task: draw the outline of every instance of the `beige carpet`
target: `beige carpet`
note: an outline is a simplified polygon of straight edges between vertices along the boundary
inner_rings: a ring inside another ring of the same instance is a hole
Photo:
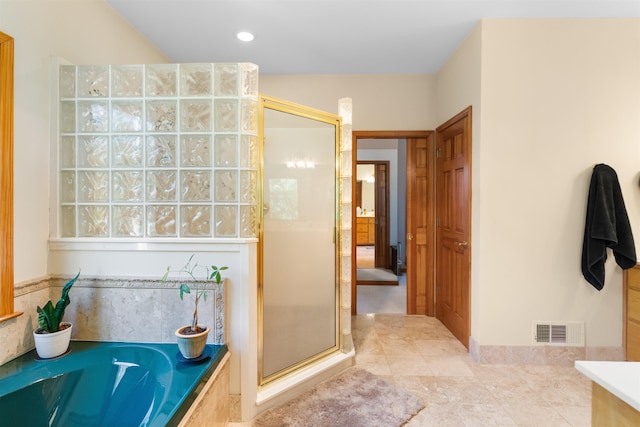
[[[425,406],[421,400],[404,390],[361,368],[352,367],[318,385],[290,401],[267,411],[256,418],[253,422],[253,427],[397,427],[405,424]]]

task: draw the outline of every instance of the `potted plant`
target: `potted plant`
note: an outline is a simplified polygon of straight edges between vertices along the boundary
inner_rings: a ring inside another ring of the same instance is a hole
[[[39,327],[34,330],[33,334],[37,353],[40,358],[45,359],[57,357],[63,354],[68,350],[71,336],[72,327],[72,323],[62,321],[66,307],[70,304],[69,291],[80,275],[80,271],[78,274],[63,287],[61,296],[55,307],[50,299],[43,307],[37,306],[38,320]]]
[[[221,272],[228,269],[226,266],[218,267],[214,265],[208,266],[200,265],[196,260],[195,262],[193,253],[185,265],[181,269],[176,271],[180,275],[186,274],[190,280],[187,282],[180,283],[179,290],[180,299],[184,300],[185,294],[190,294],[194,300],[194,310],[190,324],[177,329],[175,333],[180,352],[185,359],[198,359],[203,353],[210,328],[208,325],[200,325],[198,319],[198,305],[202,297],[206,302],[207,294],[206,283],[212,281],[219,287],[223,280]],[[172,271],[169,265],[162,279],[164,283]],[[204,272],[202,277],[198,279],[197,275],[200,271]]]

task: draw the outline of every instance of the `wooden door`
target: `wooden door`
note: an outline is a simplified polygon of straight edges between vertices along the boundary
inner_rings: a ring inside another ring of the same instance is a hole
[[[471,252],[471,183],[470,179],[471,167],[471,109],[470,107],[438,127],[436,131],[436,267],[436,316],[468,349],[470,330],[470,274]]]
[[[407,139],[407,194],[406,225],[407,235],[406,246],[407,268],[406,276],[407,286],[407,313],[434,316],[434,288],[433,284],[434,276],[433,262],[434,256],[434,221],[433,196],[434,188],[433,133],[425,137]]]
[[[389,162],[376,162],[374,166],[375,168],[375,217],[374,221],[375,261],[375,268],[388,268],[390,263],[389,244],[389,167]]]

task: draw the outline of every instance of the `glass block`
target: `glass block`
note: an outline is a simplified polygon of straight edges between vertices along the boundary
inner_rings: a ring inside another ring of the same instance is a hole
[[[351,223],[352,223],[351,219],[351,215],[340,215],[340,222],[342,222],[343,223],[339,225],[344,229],[349,228],[351,228]]]
[[[143,237],[143,206],[130,206],[132,205],[122,206],[117,205],[112,207],[112,237]]]
[[[181,171],[181,200],[186,201],[211,201],[211,172],[207,170],[201,170],[195,171],[193,170]]]
[[[341,156],[341,176],[346,177],[353,177],[352,160],[352,151],[344,151],[340,154]]]
[[[212,127],[212,109],[211,100],[207,99],[197,100],[188,100],[182,99],[180,102],[180,117],[181,123],[180,127],[182,131],[190,132],[191,131],[199,132],[206,131],[211,131]]]
[[[78,103],[77,120],[79,132],[107,132],[109,128],[108,115],[108,103],[105,101],[79,101]]]
[[[351,254],[352,251],[351,246],[351,234],[350,230],[343,230],[342,229],[340,238],[341,242],[341,251],[342,255],[347,255]]]
[[[241,131],[244,132],[257,133],[258,125],[258,105],[256,101],[251,99],[242,99]]]
[[[112,164],[113,167],[138,167],[142,166],[143,150],[142,137],[138,135],[120,135],[112,137],[112,144],[111,148]]]
[[[177,128],[177,101],[147,101],[146,106],[146,131],[167,132],[174,132]]]
[[[176,135],[159,135],[157,136],[147,136],[146,143],[146,165],[149,167],[176,167]]]
[[[181,237],[211,237],[211,207],[204,205],[185,205],[180,208],[181,218]]]
[[[107,171],[79,171],[78,196],[79,201],[84,202],[108,202],[109,194],[109,175]]]
[[[230,201],[237,201],[237,171],[233,170],[223,170],[221,171],[215,171],[215,176],[214,180],[215,188],[215,201],[219,202]]]
[[[177,201],[177,172],[173,170],[170,171],[148,171],[146,174],[146,201]]]
[[[257,171],[244,171],[240,171],[240,202],[244,203],[257,204]]]
[[[78,138],[78,167],[84,168],[95,167],[108,167],[108,157],[109,141],[107,136],[102,136],[80,135]]]
[[[61,171],[60,192],[60,201],[63,203],[72,203],[76,201],[76,193],[75,172],[71,171]]]
[[[76,237],[75,210],[75,206],[61,206],[61,237]]]
[[[238,103],[237,99],[216,99],[214,102],[214,110],[215,114],[214,121],[215,132],[233,132],[237,131],[238,125]]]
[[[176,236],[176,225],[177,221],[176,214],[176,207],[168,205],[160,205],[156,206],[152,205],[147,207],[147,213],[146,217],[147,223],[147,235],[153,237],[171,237]]]
[[[113,132],[138,132],[142,130],[142,101],[113,101],[111,107],[112,116],[111,121]]]
[[[236,237],[237,206],[224,206],[220,205],[215,207],[215,237]]]
[[[155,64],[145,66],[146,74],[146,90],[145,94],[147,97],[168,96],[175,96],[177,93],[177,64]]]
[[[77,66],[77,84],[78,86],[77,97],[81,98],[94,97],[107,97],[109,94],[109,67],[106,65],[89,65],[85,66]]]
[[[112,201],[120,201],[135,202],[143,200],[143,172],[140,170],[121,170],[112,172]]]
[[[350,124],[343,124],[342,129],[342,133],[343,137],[342,140],[341,149],[346,151],[348,150],[352,150],[352,125]]]
[[[340,181],[341,185],[340,186],[340,201],[344,203],[351,203],[352,199],[351,200],[352,194],[352,180],[349,176],[349,178],[342,178]]]
[[[238,64],[227,64],[221,63],[219,64],[214,64],[214,96],[238,96]]]
[[[350,280],[351,274],[351,256],[342,256],[340,260],[340,280],[343,281]]]
[[[63,133],[74,133],[76,130],[76,109],[74,101],[61,101],[60,106],[60,131]]]
[[[214,165],[217,167],[237,167],[238,147],[238,135],[215,135],[214,156]]]
[[[139,65],[111,65],[111,97],[141,97],[143,94],[143,66]]]
[[[339,106],[338,110],[344,124],[352,124],[352,99],[347,97],[348,98],[341,98],[338,102]]]
[[[61,168],[71,168],[75,167],[76,162],[75,143],[75,136],[60,136],[60,164]]]
[[[60,86],[59,84],[60,96],[62,98],[74,98],[76,89],[76,67],[71,65],[62,65],[59,70],[60,74]]]
[[[240,152],[240,166],[244,168],[258,168],[258,152],[257,137],[252,135],[242,135],[241,139]]]
[[[249,63],[244,63],[240,65],[242,69],[242,83],[241,96],[249,96],[257,98],[258,96],[258,82],[259,70],[257,65]]]
[[[79,220],[78,223],[78,237],[108,237],[108,206],[98,205],[82,205],[78,207]]]
[[[211,135],[183,135],[181,139],[181,165],[184,167],[202,167],[211,165]]]
[[[199,64],[180,64],[180,96],[200,96],[211,95],[212,77],[212,64],[208,63],[203,63]]]
[[[258,222],[257,213],[257,206],[240,206],[240,237],[248,238],[253,237],[257,237],[257,226]]]

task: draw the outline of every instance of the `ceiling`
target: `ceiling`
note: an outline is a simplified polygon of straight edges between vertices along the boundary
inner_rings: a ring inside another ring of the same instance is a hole
[[[640,0],[135,0],[106,0],[117,11],[174,62],[251,62],[258,65],[262,74],[431,74],[437,72],[447,59],[482,18],[611,18],[640,17]],[[251,31],[256,39],[249,43],[236,40],[238,31]]]

